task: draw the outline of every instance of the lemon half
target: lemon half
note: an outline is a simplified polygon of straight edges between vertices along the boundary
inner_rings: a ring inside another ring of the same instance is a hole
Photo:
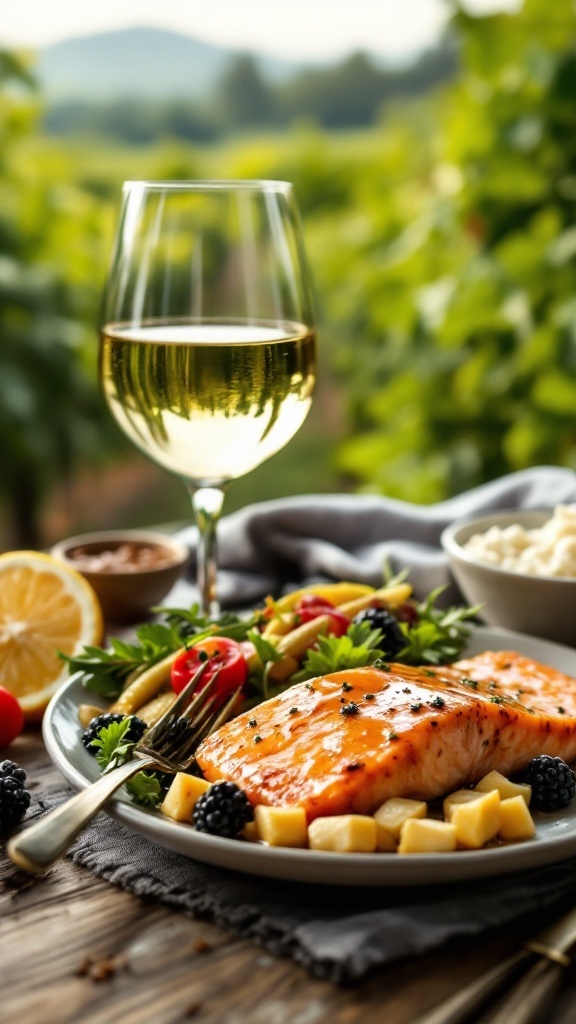
[[[102,643],[103,617],[97,597],[89,583],[77,572],[53,557],[32,551],[15,551],[0,555],[0,685],[9,690],[19,701],[28,721],[39,720],[50,699],[68,675],[67,665],[58,656],[58,652],[71,656],[80,652],[84,646]]]

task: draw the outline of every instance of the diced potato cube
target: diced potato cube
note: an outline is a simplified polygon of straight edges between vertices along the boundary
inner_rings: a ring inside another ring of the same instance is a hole
[[[531,797],[531,786],[527,784],[515,783],[510,780],[495,770],[489,773],[475,786],[476,790],[482,792],[488,792],[495,789],[500,793],[501,800],[517,796],[521,796],[525,801],[526,805],[529,806]]]
[[[307,847],[307,822],[305,810],[299,807],[273,807],[259,804],[255,809],[255,819],[258,835],[260,839],[272,846],[299,847]]]
[[[259,840],[257,827],[255,821],[249,821],[244,827],[241,834],[243,838],[247,841],[252,842],[256,842]]]
[[[202,779],[183,773],[177,773],[174,777],[167,794],[160,808],[165,815],[179,822],[191,822],[193,809],[199,797],[210,788],[210,783]]]
[[[500,827],[500,796],[498,790],[493,790],[487,793],[482,794],[475,800],[454,806],[451,821],[455,828],[458,845],[468,848],[479,849],[488,841],[496,836]]]
[[[475,800],[479,799],[480,793],[475,790],[465,789],[460,789],[448,795],[443,802],[443,809],[444,817],[447,822],[451,821],[454,808],[464,803],[468,803]]]
[[[503,839],[512,840],[531,838],[536,833],[535,825],[525,801],[521,794],[500,801],[500,823],[499,834]]]
[[[377,826],[373,817],[352,814],[327,817],[321,817],[314,820],[308,828],[308,840],[310,848],[316,850],[334,851],[344,853],[370,853],[375,851],[377,846]]]
[[[406,854],[424,852],[450,852],[456,850],[456,831],[453,824],[432,819],[422,818],[409,818],[403,823],[400,836],[400,841],[397,853]]]
[[[380,852],[395,852],[397,847],[397,841],[391,833],[376,822],[377,836],[377,850]]]
[[[389,832],[395,840],[399,839],[402,826],[406,820],[413,818],[424,818],[427,812],[427,806],[425,802],[406,798],[394,797],[384,802],[374,815],[376,821],[379,827]]]

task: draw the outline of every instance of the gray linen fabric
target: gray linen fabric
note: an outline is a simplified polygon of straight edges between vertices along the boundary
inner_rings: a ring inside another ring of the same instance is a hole
[[[539,467],[512,474],[435,505],[415,505],[379,496],[334,494],[299,496],[256,504],[222,519],[219,532],[219,591],[222,604],[248,604],[268,593],[278,593],[283,586],[310,578],[325,577],[381,585],[385,561],[394,571],[408,567],[416,595],[420,599],[437,586],[446,585],[445,602],[451,602],[458,598],[458,592],[450,577],[447,560],[439,544],[442,529],[456,519],[499,509],[547,509],[557,504],[576,502],[576,472],[558,467]],[[188,528],[179,535],[195,549],[196,531]]]

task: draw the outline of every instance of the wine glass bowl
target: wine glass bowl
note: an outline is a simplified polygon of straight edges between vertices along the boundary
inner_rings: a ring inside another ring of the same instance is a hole
[[[124,433],[155,462],[182,478],[190,491],[199,532],[198,581],[204,608],[212,615],[217,611],[215,531],[226,483],[250,471],[285,445],[303,423],[312,400],[316,373],[316,345],[312,302],[297,210],[290,183],[271,181],[214,181],[210,182],[126,182],[123,204],[105,297],[100,360],[101,381],[110,411]]]

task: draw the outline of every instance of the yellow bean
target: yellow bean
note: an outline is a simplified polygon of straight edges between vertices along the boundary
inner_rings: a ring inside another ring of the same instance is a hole
[[[176,699],[177,694],[171,691],[161,693],[139,709],[138,716],[150,727],[154,725],[162,716],[172,706]]]
[[[291,676],[300,666],[300,662],[295,658],[289,655],[285,655],[276,662],[272,663],[268,669],[268,678],[275,682],[282,682]]]
[[[170,679],[171,668],[174,661],[184,648],[171,653],[166,657],[137,676],[110,707],[110,712],[128,715],[133,714],[145,704],[152,700]]]
[[[326,632],[330,620],[328,615],[321,615],[307,622],[302,624],[280,639],[276,645],[278,651],[282,654],[289,655],[293,658],[297,659],[301,659],[307,650],[322,632]],[[274,663],[277,666],[279,662]]]
[[[81,704],[78,709],[78,717],[81,724],[84,729],[88,726],[91,720],[103,713],[103,709],[97,706],[86,704]]]
[[[388,608],[392,610],[396,609],[408,599],[412,593],[412,587],[406,583],[402,583],[391,587],[385,587],[362,596],[354,600],[338,606],[338,610],[349,617],[353,617],[359,612],[371,606],[375,601],[384,605]]]

